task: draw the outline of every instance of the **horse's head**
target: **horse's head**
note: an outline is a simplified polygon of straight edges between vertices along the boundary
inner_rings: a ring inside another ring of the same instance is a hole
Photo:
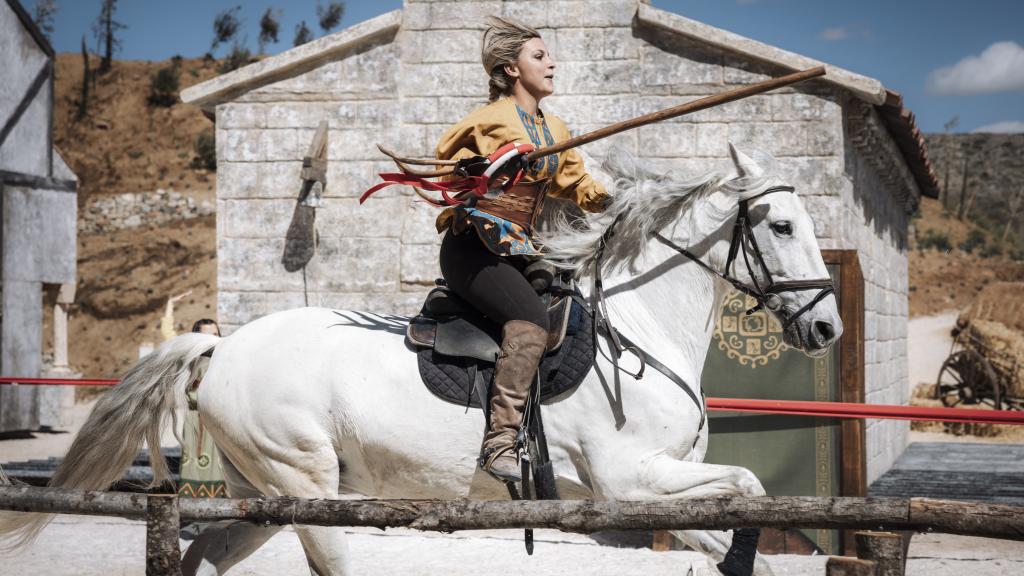
[[[814,232],[813,223],[796,191],[779,180],[778,176],[768,176],[757,162],[730,144],[730,148],[737,174],[733,182],[738,183],[739,217],[730,253],[730,271],[736,280],[764,294],[764,306],[783,324],[785,343],[812,356],[822,356],[842,334],[843,328],[827,271]]]
[[[714,172],[695,179],[668,172],[660,175],[646,168],[630,152],[612,147],[600,168],[613,195],[604,213],[583,224],[564,215],[554,219],[553,233],[544,237],[545,251],[552,263],[581,275],[594,273],[599,262],[607,274],[625,268],[637,274],[647,247],[661,242],[730,280],[739,289],[753,296],[783,324],[786,343],[813,356],[823,355],[843,331],[826,268],[817,245],[812,222],[795,191],[730,144],[735,172],[727,177]],[[728,258],[713,264],[708,249],[734,234]]]

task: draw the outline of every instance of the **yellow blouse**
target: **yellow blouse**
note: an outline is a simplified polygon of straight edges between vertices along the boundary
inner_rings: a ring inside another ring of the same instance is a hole
[[[437,146],[436,155],[438,159],[461,159],[476,155],[485,156],[510,142],[526,143],[531,142],[540,149],[568,139],[572,137],[562,119],[539,112],[535,116],[520,110],[513,97],[504,97],[473,112],[450,128],[441,138]],[[527,182],[550,178],[547,196],[569,199],[588,212],[603,211],[607,193],[602,185],[596,181],[586,172],[582,158],[574,148],[538,159],[524,173],[523,180]],[[439,234],[447,229],[460,211],[472,221],[477,216],[471,208],[467,214],[465,208],[455,207],[444,210],[435,221]],[[521,235],[529,246],[511,251],[520,254],[537,254],[524,231],[519,226],[502,220],[501,225],[511,227],[513,235]],[[493,251],[500,251],[494,246],[488,245]],[[488,221],[495,219],[488,215]]]

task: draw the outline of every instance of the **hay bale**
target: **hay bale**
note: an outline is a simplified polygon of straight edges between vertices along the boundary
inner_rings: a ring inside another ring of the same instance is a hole
[[[958,318],[958,325],[965,325],[974,320],[998,321],[1004,324],[1009,329],[1024,332],[1024,300],[1021,296],[1024,292],[1024,282],[996,282],[988,285],[977,295],[972,303],[964,313]]]

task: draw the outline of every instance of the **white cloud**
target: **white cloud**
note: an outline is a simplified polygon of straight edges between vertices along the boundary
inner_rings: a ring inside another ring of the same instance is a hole
[[[928,91],[934,94],[955,95],[970,95],[1024,90],[1024,48],[1012,41],[995,42],[983,51],[981,55],[965,57],[953,66],[937,69],[929,75],[927,86]]]
[[[818,37],[824,41],[833,42],[848,40],[871,40],[873,37],[872,31],[862,22],[853,22],[846,25],[825,28],[818,33]]]
[[[1024,133],[1024,122],[1020,121],[1002,121],[982,126],[977,128],[972,131],[974,133]]]
[[[819,33],[820,38],[827,41],[840,41],[849,38],[850,34],[848,30],[844,27],[829,27],[831,28],[826,28]]]

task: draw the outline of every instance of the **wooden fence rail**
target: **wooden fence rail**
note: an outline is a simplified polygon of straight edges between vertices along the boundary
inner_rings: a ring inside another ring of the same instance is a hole
[[[768,496],[753,498],[743,497],[705,498],[670,501],[552,501],[314,500],[287,497],[244,499],[180,499],[177,506],[181,521],[211,521],[232,519],[281,524],[340,526],[402,527],[443,532],[480,529],[549,528],[568,532],[589,533],[605,530],[654,529],[730,529],[739,527],[806,528],[833,528],[926,531],[1024,541],[1024,507],[914,498],[794,497]],[[0,510],[113,516],[146,520],[148,495],[21,486],[0,486]]]

